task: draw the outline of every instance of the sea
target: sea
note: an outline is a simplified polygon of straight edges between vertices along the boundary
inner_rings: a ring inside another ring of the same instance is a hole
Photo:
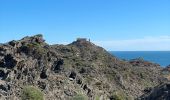
[[[170,51],[109,51],[112,55],[117,57],[118,58],[122,59],[129,60],[137,58],[139,58],[139,57],[144,59],[144,60],[159,64],[160,65],[163,67],[165,67],[169,65],[170,65]]]

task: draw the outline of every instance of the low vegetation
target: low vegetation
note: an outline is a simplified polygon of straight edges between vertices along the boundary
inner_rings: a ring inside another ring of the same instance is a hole
[[[109,98],[112,100],[126,100],[126,98],[125,94],[121,91],[115,91],[117,92],[113,92],[112,96]]]
[[[40,90],[35,87],[31,86],[27,86],[23,88],[21,98],[23,100],[44,100],[43,95],[43,94]]]
[[[88,99],[85,95],[81,94],[76,94],[78,95],[74,96],[72,100],[88,100]]]

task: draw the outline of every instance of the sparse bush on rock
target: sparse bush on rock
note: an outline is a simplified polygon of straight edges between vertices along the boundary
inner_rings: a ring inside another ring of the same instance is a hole
[[[78,94],[71,99],[73,100],[88,100],[88,99],[85,95],[81,94]]]
[[[31,86],[25,86],[22,91],[21,95],[21,99],[24,100],[44,100],[43,94],[38,88]]]

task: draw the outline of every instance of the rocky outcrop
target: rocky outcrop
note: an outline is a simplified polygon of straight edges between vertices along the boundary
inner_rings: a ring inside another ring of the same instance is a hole
[[[167,83],[164,83],[160,85],[153,88],[148,89],[147,92],[145,89],[145,94],[141,96],[138,100],[170,100],[170,83],[169,82],[165,82]]]
[[[48,45],[43,39],[42,35],[35,35],[37,36],[27,37],[17,41],[11,41],[8,43],[0,45],[0,98],[8,100],[16,100],[21,99],[22,89],[26,86],[33,86],[41,90],[44,95],[44,98],[48,100],[70,100],[79,96],[86,97],[90,100],[113,100],[113,98],[120,98],[130,100],[132,100],[142,95],[144,92],[143,90],[148,87],[152,87],[157,85],[161,83],[163,77],[161,72],[162,68],[158,65],[144,61],[136,60],[130,61],[124,61],[117,58],[108,53],[107,51],[85,39],[79,39],[68,45]]]

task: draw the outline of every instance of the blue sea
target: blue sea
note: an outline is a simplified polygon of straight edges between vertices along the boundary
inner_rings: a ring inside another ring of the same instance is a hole
[[[162,67],[166,67],[166,66],[170,65],[170,51],[110,51],[110,53],[119,58],[122,59],[128,60],[137,58],[142,57],[143,59],[151,62],[160,64]]]

